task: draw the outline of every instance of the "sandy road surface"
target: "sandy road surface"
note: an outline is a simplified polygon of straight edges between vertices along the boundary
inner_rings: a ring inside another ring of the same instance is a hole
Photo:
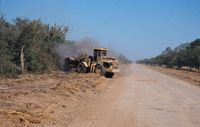
[[[154,71],[139,65],[132,65],[130,68],[130,75],[125,76],[121,78],[117,79],[113,83],[114,88],[110,88],[110,91],[95,99],[95,101],[91,103],[84,104],[84,106],[78,111],[82,113],[68,126],[75,127],[200,127],[200,88],[160,73]]]

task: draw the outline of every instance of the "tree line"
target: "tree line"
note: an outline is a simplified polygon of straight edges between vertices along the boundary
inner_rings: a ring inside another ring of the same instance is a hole
[[[60,69],[60,62],[61,58],[55,48],[56,46],[60,45],[64,45],[70,47],[75,46],[75,41],[66,39],[66,36],[69,30],[68,26],[61,26],[56,24],[52,25],[47,24],[43,23],[40,19],[32,20],[25,18],[18,17],[11,21],[7,21],[2,15],[0,18],[0,76],[3,75],[14,76],[23,73],[48,73],[54,70]],[[127,59],[124,55],[117,56],[123,63],[127,63],[132,62]]]
[[[148,64],[152,65],[165,66],[171,68],[175,68],[180,69],[183,67],[195,68],[199,70],[200,68],[200,39],[197,39],[189,43],[184,43],[173,49],[169,47],[168,47],[159,55],[155,57],[150,58],[148,59],[138,60],[137,63]]]
[[[40,73],[49,72],[57,68],[57,62],[58,56],[54,49],[55,46],[60,43],[67,44],[66,35],[68,32],[68,27],[64,26],[44,24],[41,20],[31,20],[24,18],[17,18],[10,22],[6,20],[2,15],[0,18],[0,74],[16,74],[24,72],[36,73]]]

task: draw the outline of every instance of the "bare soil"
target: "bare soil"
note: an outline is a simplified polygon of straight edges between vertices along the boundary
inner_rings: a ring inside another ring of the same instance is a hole
[[[0,127],[83,127],[200,127],[200,87],[191,84],[178,79],[137,64],[132,64],[121,67],[121,72],[113,78],[109,79],[93,74],[80,74],[74,73],[66,75],[59,72],[52,74],[39,76],[27,75],[23,76],[19,79],[4,79],[0,80]]]
[[[102,94],[94,99],[96,100],[85,102],[79,107],[77,112],[79,115],[67,126],[72,127],[200,127],[200,87],[191,84],[170,76],[161,73],[140,65],[134,64],[126,68],[128,68],[126,75],[119,77],[113,81],[111,86],[106,93]]]
[[[144,65],[147,67],[159,72],[166,74],[170,76],[172,76],[185,81],[196,85],[199,86],[200,86],[200,71],[196,70],[180,69],[179,70],[171,68],[160,67],[158,66],[154,66]]]
[[[18,79],[0,79],[0,127],[31,127],[35,126],[40,127],[46,126],[50,127],[52,126],[61,127],[65,127],[80,113],[77,113],[77,107],[82,106],[83,101],[92,99],[93,96],[95,96],[105,90],[107,86],[102,82],[110,82],[114,79],[109,79],[93,74],[83,74],[73,73],[67,74],[60,72],[54,72],[53,74],[37,75],[23,75]]]

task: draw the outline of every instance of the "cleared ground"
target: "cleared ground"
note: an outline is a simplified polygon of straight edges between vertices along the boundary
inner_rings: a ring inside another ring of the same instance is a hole
[[[95,74],[81,75],[77,74],[64,76],[60,75],[57,76],[53,75],[47,78],[43,77],[38,77],[37,81],[23,80],[5,81],[1,80],[1,86],[0,90],[1,94],[0,103],[0,123],[2,127],[23,126],[27,126],[66,127],[200,127],[200,88],[196,86],[155,71],[140,65],[133,64],[123,68],[121,74],[112,79],[108,79],[94,75]]]
[[[114,79],[107,79],[101,76],[93,74],[83,74],[73,73],[67,74],[60,72],[56,72],[52,74],[40,75],[24,75],[17,79],[1,79],[0,82],[0,127],[30,127],[34,126],[39,127],[49,127],[53,126],[60,127],[66,127],[79,113],[77,110],[80,104],[81,106],[83,101],[87,101],[97,94],[97,95],[104,91],[109,86],[104,86],[103,82],[109,82]]]
[[[83,114],[74,121],[69,127],[200,127],[200,88],[177,79],[168,76],[149,69],[145,67],[138,65],[133,65],[129,67],[130,74],[120,79],[115,80],[113,83],[115,87],[108,93],[103,95],[95,100],[95,104],[94,102],[85,106],[85,108],[82,107]],[[85,118],[82,116],[87,116],[88,113],[90,117]]]

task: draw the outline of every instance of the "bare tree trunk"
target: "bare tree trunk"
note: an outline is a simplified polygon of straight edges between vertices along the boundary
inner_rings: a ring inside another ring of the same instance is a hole
[[[25,59],[24,58],[24,46],[21,47],[20,56],[21,67],[22,69],[22,74],[24,71],[24,63]]]
[[[1,63],[0,69],[0,73],[3,73],[3,65]]]

